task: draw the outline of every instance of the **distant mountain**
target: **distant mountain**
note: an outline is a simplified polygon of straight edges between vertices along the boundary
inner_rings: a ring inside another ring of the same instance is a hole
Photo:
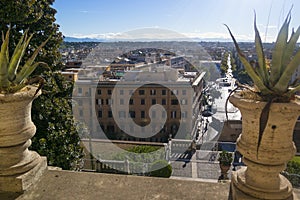
[[[64,39],[65,42],[104,42],[105,40],[106,39],[102,39],[88,38],[81,38],[71,37],[65,36]]]
[[[83,38],[69,37],[68,36],[64,37],[64,39],[65,42],[106,42],[125,41],[163,41],[160,39],[144,39],[146,38],[141,39],[135,38],[137,39],[128,39],[130,40],[122,39],[118,40],[95,38]],[[184,38],[178,39],[178,38],[173,40],[171,39],[168,40],[173,41],[184,41],[189,40],[187,41],[202,42],[200,41],[209,42],[231,42],[233,41],[229,38]],[[250,42],[248,41],[241,41],[244,42]]]

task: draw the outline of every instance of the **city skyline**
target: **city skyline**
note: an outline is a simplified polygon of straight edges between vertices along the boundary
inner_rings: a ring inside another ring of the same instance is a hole
[[[60,0],[56,0],[53,7],[57,10],[56,18],[62,32],[65,36],[83,38],[114,39],[126,39],[126,33],[140,34],[142,29],[148,39],[159,39],[160,35],[156,32],[166,32],[189,38],[196,38],[214,41],[218,40],[222,41],[226,40],[230,41],[229,35],[223,23],[228,25],[236,36],[239,41],[253,41],[254,35],[253,27],[254,9],[257,16],[257,22],[263,42],[271,42],[275,41],[278,30],[291,7],[293,6],[292,13],[291,27],[297,29],[300,23],[296,20],[300,18],[300,13],[296,13],[300,8],[300,2],[295,0],[240,1],[236,0],[223,1],[219,0],[203,1],[166,0],[162,1],[155,0],[149,1],[136,1],[132,0],[126,1],[119,0],[105,1],[88,0],[86,1],[73,0],[72,3]],[[140,37],[135,35],[132,37]]]

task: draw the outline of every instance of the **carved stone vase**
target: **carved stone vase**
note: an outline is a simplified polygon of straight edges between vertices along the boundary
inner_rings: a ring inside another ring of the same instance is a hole
[[[34,96],[37,88],[32,86],[28,86],[19,92],[11,94],[0,94],[0,191],[11,192],[21,192],[25,190],[40,177],[47,167],[47,162],[45,157],[41,157],[40,155],[33,151],[28,150],[28,148],[31,144],[31,139],[34,135],[36,131],[36,128],[31,119],[31,112],[32,102],[41,92]]]
[[[236,93],[229,99],[232,104],[239,109],[242,115],[242,133],[237,140],[237,149],[243,156],[243,162],[247,165],[232,174],[231,187],[233,199],[237,199],[241,200],[246,199],[293,199],[293,188],[290,182],[285,177],[280,174],[286,167],[287,162],[292,159],[295,154],[296,150],[293,140],[293,130],[300,113],[300,104],[299,100],[295,100],[288,103],[272,103],[270,107],[268,118],[266,122],[266,126],[263,132],[260,144],[258,149],[260,126],[260,119],[262,111],[266,104],[266,102],[259,101],[243,98]]]

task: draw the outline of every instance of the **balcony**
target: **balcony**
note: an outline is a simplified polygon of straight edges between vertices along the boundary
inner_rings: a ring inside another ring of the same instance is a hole
[[[45,200],[62,199],[105,199],[109,200],[122,199],[126,200],[131,199],[190,199],[198,199],[223,200],[228,199],[230,185],[229,182],[221,183],[202,182],[191,179],[179,180],[175,179],[157,178],[136,176],[105,174],[99,173],[79,172],[48,169],[38,182],[22,194],[14,193],[0,193],[0,199],[34,200],[41,199]]]

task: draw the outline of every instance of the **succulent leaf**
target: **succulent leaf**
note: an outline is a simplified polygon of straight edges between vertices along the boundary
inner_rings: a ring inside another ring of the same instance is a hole
[[[276,91],[281,91],[279,92],[283,93],[287,92],[290,81],[292,76],[297,68],[299,67],[300,63],[300,51],[298,51],[287,66],[282,75],[277,83],[274,87],[275,92]]]
[[[8,64],[9,60],[8,56],[8,52],[9,34],[10,30],[9,29],[6,33],[5,39],[4,36],[3,32],[2,34],[2,41],[3,41],[1,46],[0,59],[0,88],[1,88],[5,89],[9,87],[8,73]]]
[[[38,62],[31,65],[27,65],[25,64],[22,69],[17,75],[16,78],[16,82],[17,84],[21,84],[24,83],[24,82],[32,73],[39,65],[49,66],[46,63],[42,62]]]
[[[33,64],[34,61],[36,57],[45,44],[47,43],[50,38],[50,37],[45,41],[37,48],[35,50],[32,55],[26,62],[19,73],[16,76],[14,83],[19,84],[23,82],[34,70],[33,71],[30,69],[34,68],[34,69],[40,64],[44,64],[42,65],[46,64],[41,62],[37,65]],[[28,72],[30,71],[31,71],[29,75]],[[29,41],[28,42],[29,44]],[[34,66],[36,67],[33,67]]]
[[[284,52],[283,62],[283,66],[281,74],[283,74],[283,73],[286,68],[283,67],[286,66],[287,66],[291,60],[293,56],[294,51],[296,46],[296,44],[299,38],[300,34],[300,25],[296,31],[295,33],[293,29],[290,39],[287,44],[286,48]]]
[[[227,28],[233,41],[235,46],[238,53],[238,55],[246,70],[249,76],[250,76],[254,83],[258,88],[262,94],[264,94],[271,93],[270,89],[269,89],[264,85],[263,81],[259,75],[257,75],[257,74],[251,65],[248,61],[247,59],[240,49],[237,42],[236,42],[235,38],[232,33],[228,26],[225,23],[225,25]]]
[[[10,26],[5,36],[2,32],[2,42],[0,54],[0,93],[11,93],[15,92],[20,89],[21,89],[28,84],[30,84],[30,81],[25,81],[36,68],[40,65],[48,65],[43,62],[34,62],[37,56],[41,50],[45,45],[51,37],[51,36],[39,46],[35,50],[29,59],[25,63],[21,70],[19,70],[20,63],[24,56],[27,48],[33,35],[28,36],[28,30],[25,31],[18,42],[10,59],[9,56],[9,52],[8,47],[10,31]]]
[[[256,24],[256,14],[254,20],[255,38],[255,44],[258,60],[258,73],[263,81],[263,83],[267,86],[269,85],[268,81],[269,77],[269,74],[266,67],[265,57],[263,49],[262,41]]]
[[[11,60],[8,67],[8,78],[11,82],[15,79],[18,68],[22,58],[24,55],[25,51],[27,47],[26,43],[27,39],[27,35],[28,31],[27,29],[20,39],[15,49],[11,58]],[[30,37],[28,40],[29,40],[32,38]]]
[[[282,64],[283,56],[287,43],[288,33],[288,29],[291,17],[291,13],[289,12],[280,30],[275,43],[275,46],[272,53],[272,58],[271,65],[272,67],[270,75],[270,83],[272,86],[276,86],[275,85],[280,78],[282,69],[283,68]]]

